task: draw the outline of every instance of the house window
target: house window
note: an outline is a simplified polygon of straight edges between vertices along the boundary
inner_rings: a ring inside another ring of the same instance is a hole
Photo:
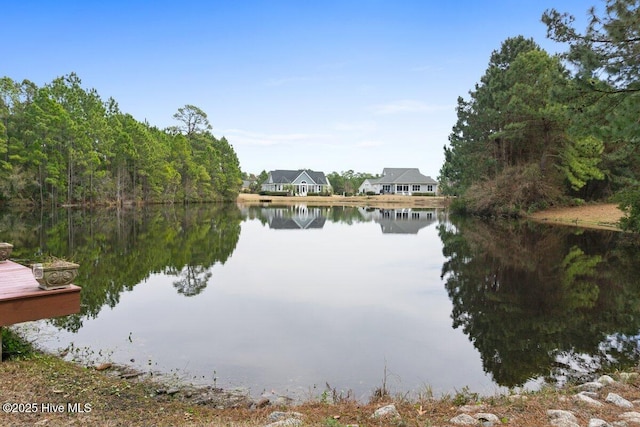
[[[382,191],[385,193],[387,193],[391,192],[391,186],[389,185],[383,185],[382,187]]]
[[[428,185],[427,187],[427,191],[429,192],[433,192],[433,185]]]
[[[419,185],[414,185],[416,184],[412,185],[412,191],[415,192],[419,192],[421,188],[421,186]]]
[[[397,191],[400,192],[408,192],[409,190],[409,186],[407,185],[397,185],[396,188]]]
[[[415,220],[418,219],[420,219],[420,215],[419,212],[412,212],[411,214],[411,218]]]

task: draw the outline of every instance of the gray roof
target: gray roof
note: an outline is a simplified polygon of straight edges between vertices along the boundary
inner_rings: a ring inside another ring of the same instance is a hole
[[[270,171],[269,173],[271,177],[272,183],[285,184],[291,183],[295,181],[303,172],[306,172],[309,176],[314,182],[316,184],[328,185],[328,181],[324,173],[325,172],[318,172],[306,169],[302,169],[298,170],[278,170]]]
[[[304,219],[305,218],[295,217],[291,218],[275,217],[271,218],[269,222],[269,227],[273,229],[295,229],[293,230],[301,229],[303,230],[308,229],[323,228],[327,217],[321,216],[319,217],[315,217]]]
[[[437,182],[433,179],[420,173],[418,168],[384,168],[383,170],[382,177],[370,180],[371,183],[388,184],[437,184]]]

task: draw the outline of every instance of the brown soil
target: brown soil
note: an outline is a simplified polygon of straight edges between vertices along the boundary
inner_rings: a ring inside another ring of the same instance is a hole
[[[554,208],[534,213],[528,217],[537,221],[550,222],[583,227],[614,229],[619,229],[618,225],[619,221],[624,215],[616,204],[594,204],[575,207]]]

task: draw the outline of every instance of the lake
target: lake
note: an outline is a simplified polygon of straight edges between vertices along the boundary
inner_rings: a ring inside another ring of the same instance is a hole
[[[12,259],[26,263],[44,254],[68,257],[82,265],[76,284],[82,287],[82,312],[78,315],[27,324],[23,331],[49,351],[69,350],[67,357],[94,363],[108,361],[130,365],[140,370],[173,375],[182,380],[228,388],[247,388],[255,397],[267,391],[302,399],[317,397],[328,387],[363,401],[383,386],[393,393],[453,394],[465,389],[488,396],[512,388],[535,388],[543,381],[560,383],[588,377],[596,372],[636,365],[640,359],[640,269],[638,244],[622,233],[519,222],[489,222],[451,217],[442,209],[382,209],[347,207],[317,207],[302,204],[275,206],[197,205],[116,210],[62,210],[46,213],[0,213],[0,239],[14,244]]]

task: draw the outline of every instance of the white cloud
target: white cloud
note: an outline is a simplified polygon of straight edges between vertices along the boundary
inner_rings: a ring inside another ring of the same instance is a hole
[[[334,123],[333,128],[334,130],[344,132],[369,132],[377,130],[377,123],[374,121],[369,120],[369,121],[343,122]]]
[[[425,103],[421,101],[411,100],[398,100],[391,103],[374,105],[372,109],[375,114],[381,115],[385,115],[405,113],[430,113],[445,110],[449,110],[453,107],[449,105],[434,105]]]
[[[265,146],[288,145],[295,143],[316,143],[331,137],[325,134],[301,133],[279,134],[278,133],[272,134],[248,131],[237,129],[227,129],[222,132],[229,142],[234,145],[250,145]]]

